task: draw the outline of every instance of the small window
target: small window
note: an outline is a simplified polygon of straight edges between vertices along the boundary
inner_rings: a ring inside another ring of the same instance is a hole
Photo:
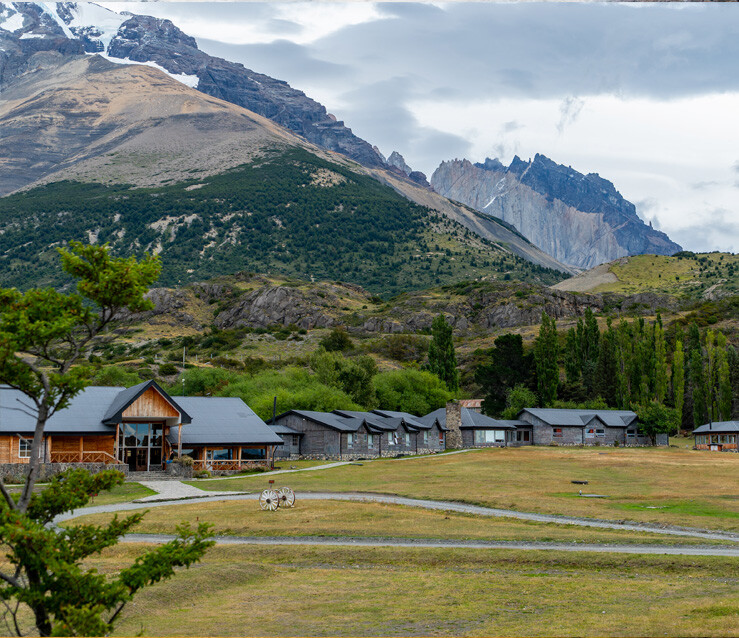
[[[374,445],[374,435],[372,434],[368,434],[367,437],[367,443],[368,447],[373,447]]]
[[[562,428],[553,428],[553,437],[562,437],[563,435]]]
[[[445,432],[441,431],[439,433],[439,445],[443,447],[444,445],[444,433]]]
[[[627,430],[627,437],[629,438],[633,438],[636,436],[636,432],[633,430]]]
[[[410,446],[410,435],[409,433],[405,433],[404,436],[405,444],[406,446]]]
[[[428,431],[424,431],[423,434],[423,444],[428,444],[428,439],[429,439],[428,435]]]
[[[25,439],[21,438],[19,441],[19,458],[31,458],[31,453],[32,441]]]
[[[299,444],[299,435],[293,435],[292,438],[292,442],[293,446],[298,446]]]
[[[603,428],[596,428],[596,437],[605,437],[605,429]]]
[[[352,434],[347,434],[347,444],[349,448],[353,447],[354,443],[354,435]]]

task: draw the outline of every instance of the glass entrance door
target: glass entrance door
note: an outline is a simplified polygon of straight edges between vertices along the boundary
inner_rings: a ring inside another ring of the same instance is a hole
[[[163,456],[163,425],[159,423],[126,423],[121,425],[121,433],[119,444],[122,451],[123,462],[128,464],[130,471],[145,471],[161,469]]]

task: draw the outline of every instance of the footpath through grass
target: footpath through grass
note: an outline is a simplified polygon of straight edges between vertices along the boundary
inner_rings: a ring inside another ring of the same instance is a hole
[[[497,635],[524,636],[655,636],[735,636],[739,601],[739,559],[616,555],[502,550],[291,547],[216,547],[208,552],[201,563],[139,594],[128,607],[117,629],[118,635],[320,636],[420,635],[424,636]],[[93,563],[102,573],[116,572],[146,547],[126,544],[106,551]]]
[[[302,472],[273,477],[278,485],[288,485],[298,491],[352,491],[394,494],[411,497],[458,501],[513,510],[619,520],[635,520],[645,522],[739,531],[739,455],[675,449],[635,448],[566,448],[529,447],[483,450],[455,455],[443,455],[406,460],[379,460],[359,465],[354,464],[312,472]],[[190,483],[204,490],[258,491],[268,486],[268,477],[254,477]],[[583,498],[578,495],[580,488],[585,493],[605,494],[608,498]],[[587,480],[589,485],[575,485],[571,480]]]
[[[692,539],[657,534],[615,530],[602,530],[575,526],[479,516],[453,512],[433,511],[398,505],[338,501],[298,500],[293,509],[280,509],[276,512],[262,511],[255,500],[200,503],[192,502],[150,509],[143,520],[133,531],[139,533],[155,533],[172,534],[182,521],[211,523],[217,535],[298,537],[302,536],[441,539],[450,540],[531,541],[627,544],[690,544]],[[82,524],[103,524],[112,519],[113,513],[87,515],[67,522],[62,526]],[[726,544],[716,542],[693,539],[698,544]]]

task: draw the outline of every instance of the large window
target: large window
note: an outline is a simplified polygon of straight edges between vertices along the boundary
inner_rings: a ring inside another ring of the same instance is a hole
[[[233,448],[225,448],[223,449],[211,449],[207,450],[206,456],[207,460],[233,460]]]
[[[122,423],[119,430],[119,457],[128,463],[132,470],[140,470],[160,466],[162,462],[163,438],[163,425],[159,423]]]
[[[562,428],[553,428],[553,437],[555,437],[559,438],[563,437],[563,432]]]
[[[505,442],[505,430],[475,430],[474,437],[475,445],[486,445]]]

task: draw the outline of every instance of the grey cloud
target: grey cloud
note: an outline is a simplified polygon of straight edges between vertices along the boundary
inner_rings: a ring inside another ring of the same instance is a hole
[[[247,68],[280,79],[288,81],[293,87],[305,90],[305,83],[315,82],[327,86],[342,84],[355,75],[356,71],[353,67],[335,61],[320,59],[313,56],[309,48],[286,40],[281,40],[268,44],[238,45],[203,39],[198,41],[200,48],[213,55],[244,64]],[[300,72],[296,73],[297,68]]]
[[[720,186],[721,182],[712,180],[702,181],[691,183],[690,187],[695,190],[706,190],[716,186]]]
[[[501,129],[503,133],[510,133],[525,127],[517,121],[510,121],[503,123]]]
[[[556,127],[559,133],[563,133],[565,128],[576,121],[585,104],[584,100],[573,96],[569,96],[563,100],[560,106],[560,119]]]
[[[739,160],[737,160],[732,167],[732,170],[738,173],[739,173]]]
[[[724,251],[735,252],[739,251],[739,220],[734,213],[725,209],[715,209],[705,216],[711,219],[710,223],[701,222],[688,227],[669,232],[670,237],[686,249],[698,252],[703,252],[715,250],[719,247]]]

